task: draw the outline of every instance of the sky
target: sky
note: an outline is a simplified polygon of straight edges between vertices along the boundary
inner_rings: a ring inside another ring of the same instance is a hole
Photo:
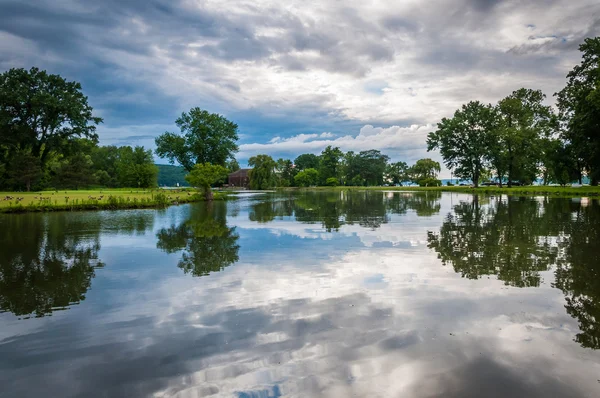
[[[104,0],[95,2],[71,0],[0,1],[0,72],[15,67],[29,68],[35,66],[80,82],[96,114],[105,120],[98,128],[101,145],[141,145],[154,149],[154,138],[165,131],[178,131],[173,121],[183,112],[195,106],[221,114],[239,125],[239,161],[243,166],[249,157],[263,152],[278,157],[294,158],[301,153],[318,153],[329,144],[347,151],[379,149],[394,161],[412,162],[427,156],[441,161],[439,154],[426,151],[426,136],[443,117],[450,117],[457,108],[473,99],[493,104],[520,87],[544,90],[549,105],[555,103],[552,95],[566,84],[565,76],[580,59],[578,47],[586,37],[600,36],[600,3],[596,0],[417,0],[391,1],[159,0]],[[448,178],[449,172],[444,169],[440,177]]]

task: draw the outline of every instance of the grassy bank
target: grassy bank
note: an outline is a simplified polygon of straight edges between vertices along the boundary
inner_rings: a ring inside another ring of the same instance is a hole
[[[195,191],[190,189],[172,190],[146,190],[124,189],[104,190],[78,190],[31,192],[0,192],[0,213],[42,212],[51,211],[105,210],[151,208],[162,208],[172,205],[203,201],[203,197]],[[229,194],[214,192],[214,200],[226,200]]]
[[[506,187],[482,187],[476,188],[455,186],[451,187],[445,186],[440,187],[324,187],[302,188],[284,188],[287,190],[369,190],[392,191],[406,191],[425,192],[429,191],[446,192],[452,192],[478,194],[502,194],[522,196],[548,196],[579,197],[588,196],[593,197],[600,196],[600,187],[596,186],[568,187],[546,186],[530,186],[514,187],[510,188]]]

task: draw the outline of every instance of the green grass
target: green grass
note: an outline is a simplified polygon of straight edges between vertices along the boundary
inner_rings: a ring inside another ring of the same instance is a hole
[[[38,212],[49,211],[103,210],[147,208],[162,208],[172,205],[201,201],[205,199],[193,189],[165,190],[157,189],[153,190],[133,189],[100,189],[96,190],[73,190],[26,192],[0,192],[0,213]],[[223,200],[228,198],[228,194],[214,192],[214,200]]]
[[[530,196],[555,196],[570,197],[593,196],[600,196],[600,186],[594,186],[570,187],[546,186],[528,186],[514,187],[510,188],[506,187],[501,188],[497,187],[482,187],[476,188],[455,186],[427,187],[341,187],[286,188],[286,190],[364,190],[407,191],[422,191],[455,192],[466,193],[489,194],[500,194]]]

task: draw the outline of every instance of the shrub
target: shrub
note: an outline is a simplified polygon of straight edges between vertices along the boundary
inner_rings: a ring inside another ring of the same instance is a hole
[[[424,178],[417,181],[418,185],[422,187],[438,187],[442,185],[441,181],[437,179],[433,178]]]
[[[326,186],[330,186],[334,187],[339,185],[337,178],[333,177],[329,177],[331,178],[327,178],[325,184]]]

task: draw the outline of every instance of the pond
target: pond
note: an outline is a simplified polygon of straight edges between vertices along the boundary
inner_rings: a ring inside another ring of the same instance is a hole
[[[272,193],[244,196],[234,201],[175,206],[162,211],[142,210],[5,215],[0,218],[0,397],[174,396],[179,397],[492,397],[600,397],[600,203],[590,199],[528,198],[441,193],[324,191],[299,193]]]

